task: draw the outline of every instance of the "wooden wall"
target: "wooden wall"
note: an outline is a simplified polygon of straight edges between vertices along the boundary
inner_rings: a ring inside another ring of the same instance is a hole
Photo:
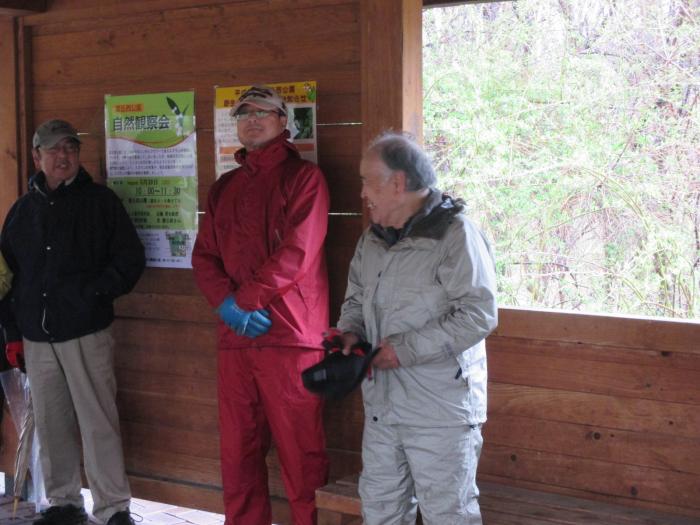
[[[692,516],[700,518],[700,323],[617,317],[501,308],[498,330],[487,339],[489,375],[489,417],[484,429],[485,443],[478,473],[479,480]],[[358,429],[362,424],[361,396],[355,395],[338,406],[328,421],[333,424],[333,446],[351,449],[344,456],[347,465],[362,448]]]
[[[50,118],[65,118],[77,126],[84,143],[80,160],[93,176],[103,181],[105,174],[104,129],[104,94],[118,95],[194,89],[196,106],[200,210],[214,180],[213,87],[268,82],[316,80],[318,84],[317,114],[319,163],[332,190],[327,251],[331,288],[331,317],[336,319],[345,286],[348,263],[363,226],[358,169],[362,145],[381,129],[405,127],[402,119],[410,117],[413,130],[420,130],[420,0],[385,0],[377,13],[371,0],[301,0],[295,1],[183,0],[53,0],[45,12],[13,19],[1,17],[0,62],[9,74],[0,81],[3,110],[18,120],[0,139],[8,147],[2,161],[11,164],[1,181],[10,180],[9,173],[20,174],[14,187],[3,186],[1,206],[3,213],[26,186],[31,133],[38,124]],[[221,512],[216,393],[215,317],[195,285],[190,270],[147,269],[134,292],[116,302],[116,321],[118,397],[128,469],[134,495]],[[334,474],[351,472],[359,467],[357,454],[331,450]],[[274,452],[270,458],[272,494],[283,495]],[[391,88],[388,78],[400,84],[410,66],[411,90]],[[408,50],[401,37],[408,28],[415,33]],[[381,71],[387,78],[371,79],[365,71]],[[329,446],[346,447],[335,439],[331,424]],[[4,459],[14,455],[5,447]]]
[[[359,0],[268,1],[164,0],[55,0],[47,12],[16,19],[20,30],[28,35],[24,51],[31,54],[30,69],[13,80],[28,80],[31,108],[24,125],[30,130],[48,118],[63,117],[85,134],[81,162],[97,178],[104,179],[104,96],[194,89],[196,102],[200,210],[215,179],[213,121],[214,87],[262,82],[317,80],[318,158],[330,185],[332,204],[327,252],[331,277],[333,315],[337,316],[338,305],[344,290],[347,264],[363,224],[357,172],[362,145],[361,112],[361,12]],[[133,293],[118,301],[114,332],[118,343],[117,364],[119,403],[128,468],[135,495],[221,511],[216,395],[215,318],[193,282],[191,270],[148,269]],[[0,53],[14,54],[16,39],[4,31]],[[19,191],[3,191],[5,212]],[[281,493],[278,478],[273,476],[273,491]],[[24,155],[29,148],[24,136]],[[8,97],[15,95],[9,86]]]
[[[500,327],[488,340],[489,384],[489,420],[485,428],[485,447],[480,469],[480,479],[510,483],[521,486],[700,517],[700,323],[501,309]]]

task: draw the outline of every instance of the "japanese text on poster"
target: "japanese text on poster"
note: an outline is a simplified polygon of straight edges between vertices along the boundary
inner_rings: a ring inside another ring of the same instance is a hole
[[[167,93],[105,97],[105,109],[107,176],[108,185],[118,194],[131,218],[145,247],[148,266],[159,267],[191,268],[191,254],[197,227],[197,173],[194,92]]]

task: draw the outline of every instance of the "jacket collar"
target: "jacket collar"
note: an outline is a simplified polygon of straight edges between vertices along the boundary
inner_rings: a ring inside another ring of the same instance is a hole
[[[405,238],[422,238],[441,239],[444,235],[453,217],[464,210],[466,206],[462,199],[454,199],[447,194],[436,189],[432,189],[427,197],[422,208],[407,221],[403,228],[399,229],[391,228],[384,228],[376,224],[371,225],[372,232],[391,246]]]
[[[61,194],[74,188],[82,187],[85,183],[93,181],[88,172],[80,165],[77,175],[67,183],[63,182],[53,191]],[[44,196],[46,196],[52,192],[48,187],[46,181],[46,176],[43,171],[39,171],[29,179],[28,188],[30,192],[37,192]]]
[[[285,130],[262,149],[249,151],[244,148],[239,150],[235,154],[235,160],[250,171],[254,173],[261,170],[266,170],[274,167],[280,164],[290,157],[296,158],[300,158],[300,154],[295,146],[287,140],[290,136],[289,130]]]

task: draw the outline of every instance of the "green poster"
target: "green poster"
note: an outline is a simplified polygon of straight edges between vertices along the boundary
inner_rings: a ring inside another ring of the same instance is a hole
[[[189,268],[192,248],[197,231],[197,178],[196,139],[193,92],[166,93],[105,97],[105,122],[108,184],[121,198],[137,229],[146,249],[148,266]]]

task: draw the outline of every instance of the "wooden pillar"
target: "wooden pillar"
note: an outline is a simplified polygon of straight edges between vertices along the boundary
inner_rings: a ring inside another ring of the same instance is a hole
[[[361,43],[363,147],[380,132],[388,129],[409,131],[422,141],[422,0],[361,0]]]
[[[34,131],[33,114],[32,61],[32,28],[25,24],[23,18],[18,18],[16,27],[17,35],[17,80],[16,84],[18,89],[17,100],[18,133],[19,153],[19,194],[27,192],[29,176],[35,172],[31,151],[32,147],[32,139]]]
[[[17,68],[17,49],[16,26],[14,18],[7,16],[0,16],[0,72],[0,124],[0,178],[0,221],[3,221],[11,206],[20,194],[19,143],[18,135]]]

